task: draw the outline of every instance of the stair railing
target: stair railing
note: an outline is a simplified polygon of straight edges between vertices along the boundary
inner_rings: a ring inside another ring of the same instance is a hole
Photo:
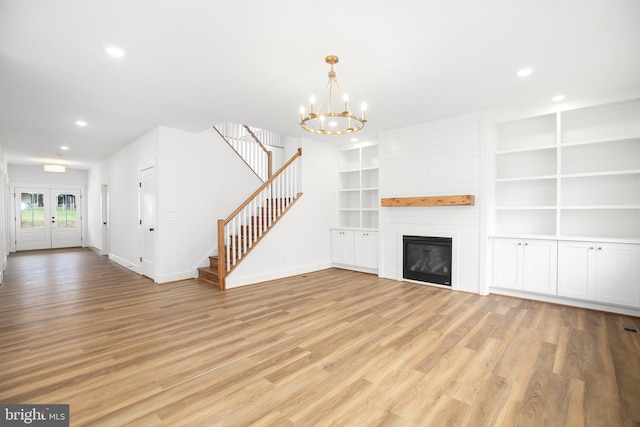
[[[246,256],[302,194],[299,190],[299,157],[303,154],[300,147],[296,154],[288,161],[227,218],[218,220],[218,262],[219,288],[222,290],[226,289],[226,277]]]
[[[260,140],[252,129],[245,125],[226,122],[213,126],[216,131],[243,160],[258,177],[264,182],[268,180],[271,176],[272,170],[272,154]],[[269,134],[265,133],[265,136]]]

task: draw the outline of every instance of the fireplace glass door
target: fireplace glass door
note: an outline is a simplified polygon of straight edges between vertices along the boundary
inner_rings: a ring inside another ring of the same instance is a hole
[[[403,278],[447,286],[451,286],[452,252],[452,239],[444,237],[403,236]]]

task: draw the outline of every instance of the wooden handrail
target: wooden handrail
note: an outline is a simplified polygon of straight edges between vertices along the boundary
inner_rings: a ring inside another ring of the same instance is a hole
[[[262,149],[265,153],[269,154],[270,152],[254,133],[250,128],[249,126],[245,125],[243,125],[243,126],[254,140],[256,142],[257,142]]]
[[[226,225],[259,194],[275,180],[278,176],[281,173],[297,158],[302,155],[302,149],[298,147],[297,153],[290,159],[274,174],[250,196],[226,219],[224,221],[224,225]]]
[[[261,224],[259,232],[245,234],[245,238],[250,236],[251,242],[247,247],[246,242],[243,248],[241,245],[239,255],[235,252],[238,248],[237,244],[228,248],[225,246],[227,237],[233,238],[231,235],[227,235],[225,228],[241,214],[255,200],[267,189],[267,196],[272,198],[274,189],[269,187],[273,184],[278,185],[277,178],[278,180],[282,174],[286,180],[287,176],[282,173],[286,172],[296,159],[302,155],[302,149],[298,148],[297,152],[274,174],[249,197],[225,220],[219,219],[217,224],[218,232],[218,284],[220,290],[226,290],[226,277],[246,256],[255,246],[271,229],[275,223],[279,221],[283,213],[289,209],[300,197],[303,194],[299,192],[291,197],[285,205],[281,205],[274,217],[270,216],[266,223],[266,229],[263,229]],[[233,251],[233,257],[225,251]],[[245,222],[244,227],[246,227],[249,222]],[[242,230],[242,222],[239,229]],[[238,239],[239,236],[234,237]]]
[[[272,152],[266,149],[264,145],[246,125],[242,125],[245,129],[249,131],[250,135],[267,156],[267,178],[271,177],[272,173]],[[261,181],[263,179],[256,171],[239,152],[235,149],[233,145],[221,131],[214,125],[213,128],[221,137],[234,151],[247,166]]]
[[[266,154],[268,158],[268,166],[267,164],[268,170],[268,177],[270,178],[272,175],[272,152],[265,147],[265,145],[264,145],[250,128],[250,127],[246,125],[242,125],[245,129],[251,136],[254,140],[262,149]]]

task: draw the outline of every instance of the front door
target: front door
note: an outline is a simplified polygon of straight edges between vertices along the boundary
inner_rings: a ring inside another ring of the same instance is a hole
[[[51,248],[77,247],[82,245],[80,206],[81,199],[79,191],[73,190],[51,190],[52,211],[51,214],[52,219],[51,226]]]
[[[80,212],[81,202],[79,190],[66,190],[39,188],[16,188],[16,250],[27,250],[72,247],[81,246],[81,217]]]

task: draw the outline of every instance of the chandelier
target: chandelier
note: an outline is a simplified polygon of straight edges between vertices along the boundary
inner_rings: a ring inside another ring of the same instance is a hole
[[[362,117],[351,113],[348,95],[344,93],[337,80],[334,66],[339,60],[338,56],[330,55],[324,59],[332,67],[328,74],[329,79],[319,104],[315,106],[315,97],[311,95],[310,104],[310,111],[306,115],[304,107],[300,108],[301,119],[300,124],[304,130],[317,134],[336,135],[346,134],[358,131],[363,128],[367,120],[365,115],[366,107],[365,103],[362,104]],[[335,99],[339,95],[341,99]],[[326,100],[326,108],[324,111],[325,104]]]

